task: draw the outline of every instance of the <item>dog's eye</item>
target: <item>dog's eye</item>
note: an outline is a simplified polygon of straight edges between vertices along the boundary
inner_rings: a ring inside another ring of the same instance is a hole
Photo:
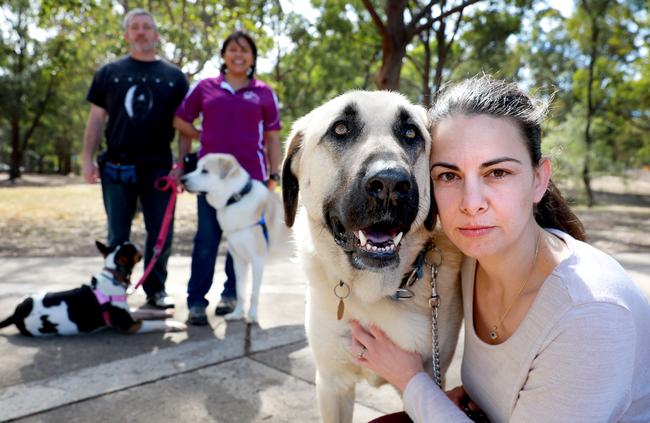
[[[342,122],[336,123],[333,129],[335,134],[340,136],[345,135],[347,134],[349,130],[346,124]]]
[[[205,169],[202,169],[201,172],[202,174],[206,174],[209,172]]]
[[[412,126],[407,126],[404,130],[404,136],[408,139],[412,140],[417,138],[418,133],[416,129]]]
[[[416,134],[416,132],[414,129],[410,128],[405,131],[405,136],[410,139],[411,139],[415,138]]]

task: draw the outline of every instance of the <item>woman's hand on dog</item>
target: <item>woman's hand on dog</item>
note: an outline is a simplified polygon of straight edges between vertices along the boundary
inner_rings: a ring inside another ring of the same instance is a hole
[[[352,352],[357,358],[357,363],[373,371],[403,392],[411,379],[417,374],[424,371],[421,357],[419,353],[405,350],[393,343],[379,327],[372,325],[364,329],[357,321],[351,321],[352,329]]]

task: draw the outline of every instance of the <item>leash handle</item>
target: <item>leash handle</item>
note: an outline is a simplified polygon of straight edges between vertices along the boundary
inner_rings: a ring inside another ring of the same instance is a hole
[[[182,188],[178,186],[173,178],[169,176],[163,176],[154,181],[154,187],[160,191],[170,191],[170,198],[165,211],[159,234],[153,249],[154,255],[148,265],[144,273],[133,289],[135,291],[141,285],[142,285],[151,272],[162,252],[169,230],[169,226],[173,217],[176,200],[178,193],[182,192]]]

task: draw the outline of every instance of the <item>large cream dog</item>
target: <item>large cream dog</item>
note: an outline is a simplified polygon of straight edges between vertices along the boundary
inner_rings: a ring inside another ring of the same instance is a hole
[[[233,312],[224,317],[228,320],[236,320],[244,317],[244,309],[246,286],[246,276],[249,263],[252,269],[252,284],[249,307],[246,317],[249,322],[256,322],[259,296],[263,274],[264,264],[272,243],[280,242],[284,232],[280,200],[260,182],[252,179],[248,173],[231,154],[212,153],[202,157],[198,162],[196,170],[184,176],[181,180],[188,191],[205,193],[207,202],[216,209],[219,224],[227,240],[228,250],[232,255],[236,279],[237,305]]]
[[[421,353],[430,370],[432,353],[430,295],[431,268],[426,265],[434,260],[432,251],[426,253],[422,277],[409,288],[413,295],[410,299],[395,299],[410,294],[399,286],[413,271],[420,255],[431,241],[442,252],[443,262],[438,275],[438,289],[442,302],[439,312],[440,356],[444,372],[450,363],[456,344],[462,316],[459,276],[461,255],[440,232],[434,231],[436,212],[433,205],[428,165],[431,146],[425,110],[410,103],[398,93],[353,91],[338,97],[315,109],[294,124],[283,168],[282,181],[286,223],[291,226],[296,218],[299,255],[309,279],[308,307],[306,329],[317,367],[317,390],[323,422],[351,422],[355,395],[355,383],[364,377],[376,385],[382,382],[377,376],[356,364],[356,352],[351,350],[349,321],[355,319],[363,325],[376,324],[401,347]],[[296,217],[300,197],[303,207]]]

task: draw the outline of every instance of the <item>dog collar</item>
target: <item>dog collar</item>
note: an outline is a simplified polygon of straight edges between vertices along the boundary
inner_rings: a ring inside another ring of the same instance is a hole
[[[432,248],[432,242],[427,242],[416,258],[413,264],[413,270],[409,273],[404,275],[400,285],[396,291],[391,297],[394,300],[403,300],[412,298],[415,294],[409,289],[418,279],[422,278],[425,261],[425,257],[428,251]]]
[[[118,264],[117,269],[107,268],[109,267],[104,267],[103,270],[104,271],[111,275],[114,280],[125,286],[128,286],[130,282],[130,276],[131,272],[127,270],[124,266],[119,266]]]
[[[226,206],[233,204],[241,200],[242,197],[251,191],[252,187],[252,180],[250,177],[247,182],[244,186],[239,192],[232,195],[228,200],[226,204]]]

